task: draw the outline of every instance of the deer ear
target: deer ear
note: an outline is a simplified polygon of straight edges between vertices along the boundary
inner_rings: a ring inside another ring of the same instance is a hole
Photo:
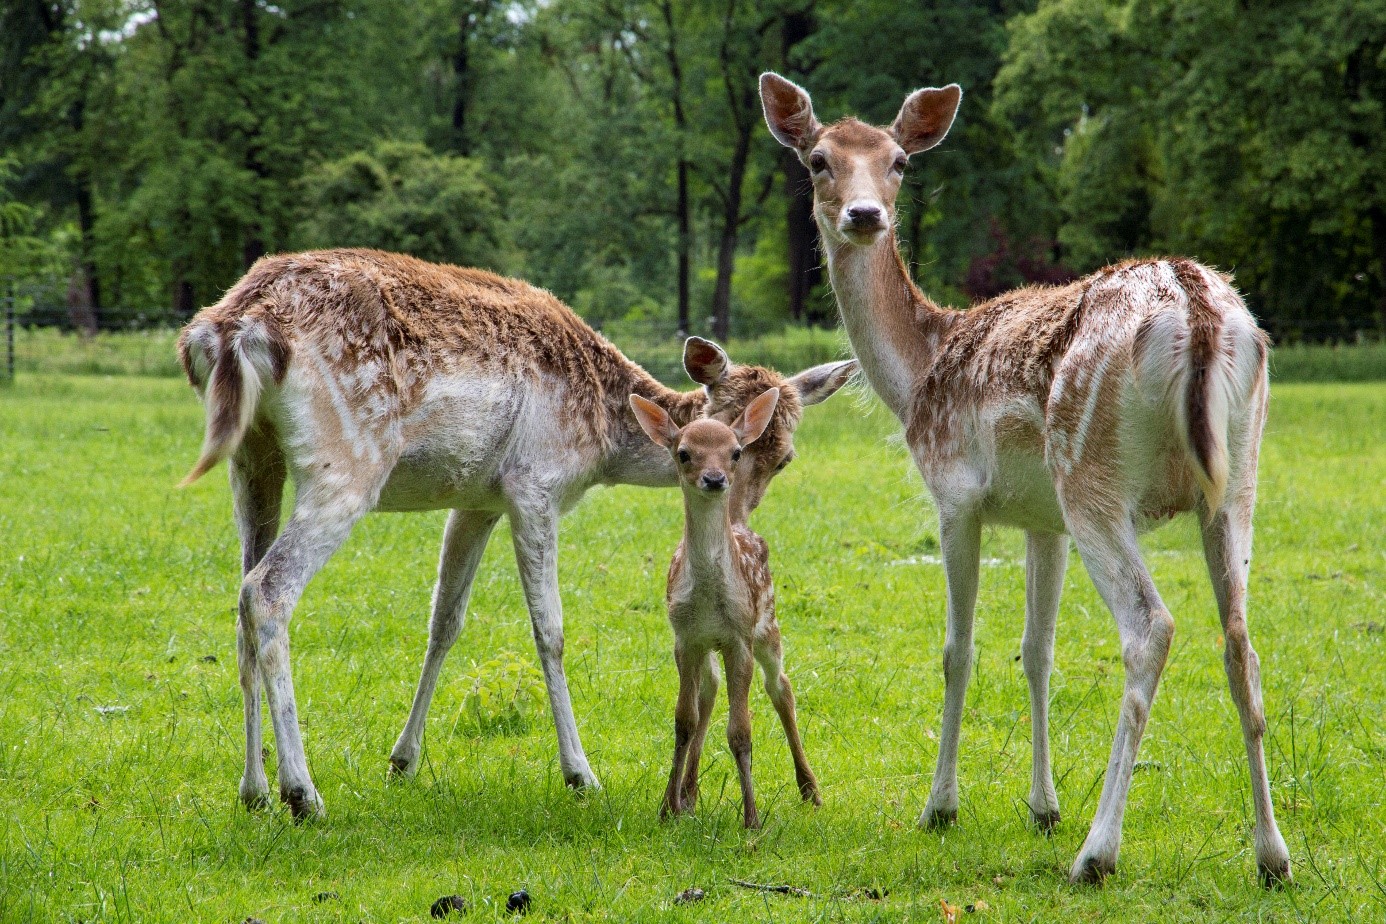
[[[629,399],[632,410],[641,428],[654,444],[667,448],[671,447],[678,435],[678,430],[669,416],[660,406],[638,395],[632,394]]]
[[[780,394],[779,388],[771,388],[750,402],[733,424],[732,429],[740,442],[744,445],[754,442],[762,435],[769,423],[777,405]]]
[[[908,96],[890,130],[890,134],[909,156],[933,148],[944,139],[953,121],[963,92],[958,84],[951,84],[941,89],[929,88],[917,90]]]
[[[823,364],[803,371],[788,380],[787,384],[793,386],[798,394],[803,406],[809,406],[820,403],[830,397],[843,386],[858,369],[858,361],[853,359]]]
[[[694,382],[707,386],[713,386],[725,379],[732,365],[725,351],[717,344],[694,335],[686,340],[684,354],[684,366],[687,373]]]
[[[809,95],[804,89],[773,72],[766,72],[760,76],[760,92],[765,118],[771,134],[782,144],[804,155],[817,139],[822,127],[815,117]]]

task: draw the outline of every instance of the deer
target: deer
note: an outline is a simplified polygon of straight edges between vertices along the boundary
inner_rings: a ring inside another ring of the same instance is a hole
[[[1268,341],[1227,276],[1188,259],[1129,259],[1062,286],[1021,288],[961,311],[942,308],[916,287],[899,253],[895,231],[897,196],[910,159],[944,141],[962,98],[958,84],[909,93],[891,126],[876,127],[848,117],[826,126],[817,121],[808,92],[775,73],[764,73],[759,81],[764,115],[772,137],[795,152],[811,173],[816,217],[842,322],[866,380],[904,427],[907,445],[937,508],[948,604],[943,659],[945,691],[937,764],[921,825],[938,828],[956,822],[959,804],[957,766],[961,721],[973,655],[972,633],[982,526],[1016,526],[1026,534],[1026,602],[1021,656],[1029,690],[1032,733],[1031,820],[1047,833],[1060,821],[1048,742],[1048,683],[1070,538],[1117,625],[1125,673],[1119,718],[1094,820],[1069,874],[1073,882],[1098,882],[1116,870],[1124,812],[1139,745],[1170,647],[1175,624],[1141,555],[1138,534],[1178,514],[1195,512],[1225,640],[1225,671],[1240,720],[1250,770],[1258,876],[1266,887],[1291,880],[1289,854],[1274,817],[1263,747],[1266,726],[1258,660],[1247,631],[1247,592],[1259,450],[1268,404]]]
[[[732,512],[746,506],[732,501],[754,482],[754,472],[743,472],[746,452],[768,428],[782,392],[772,387],[751,401],[731,424],[705,417],[679,427],[661,406],[634,393],[629,398],[635,418],[651,441],[668,452],[679,474],[685,514],[683,536],[672,557],[667,576],[666,604],[675,637],[674,658],[679,675],[673,764],[660,811],[661,818],[693,812],[698,796],[699,763],[719,685],[715,654],[721,653],[726,676],[729,711],[727,739],[736,763],[741,790],[744,828],[760,828],[751,774],[752,745],[749,694],[756,661],[762,666],[766,690],[785,730],[801,797],[817,806],[822,804],[817,779],[808,765],[798,729],[793,688],[783,668],[783,654],[767,543]]]
[[[239,798],[250,809],[269,805],[262,752],[261,695],[267,702],[278,751],[279,795],[296,821],[322,816],[325,808],[308,770],[300,731],[289,654],[289,621],[303,589],[368,512],[449,510],[433,596],[426,655],[408,718],[389,756],[390,774],[408,777],[417,773],[427,715],[444,661],[461,632],[474,576],[490,534],[502,515],[509,520],[518,570],[558,738],[559,765],[566,785],[578,790],[600,788],[581,745],[563,665],[564,640],[557,557],[558,519],[595,485],[675,486],[678,472],[669,457],[646,440],[625,400],[631,392],[647,397],[682,425],[705,413],[734,416],[767,387],[780,387],[782,414],[775,430],[749,451],[748,468],[766,483],[793,458],[793,429],[804,409],[832,395],[856,369],[852,360],[821,364],[788,378],[762,367],[735,365],[717,344],[691,337],[685,345],[684,367],[700,388],[684,393],[667,388],[605,340],[553,295],[517,279],[373,250],[340,249],[263,257],[214,305],[196,314],[177,341],[182,368],[205,404],[206,426],[200,457],[182,484],[189,484],[226,459],[243,564],[236,632],[246,749]],[[294,486],[292,512],[279,531],[284,484]],[[752,509],[765,491],[754,483],[739,501]]]

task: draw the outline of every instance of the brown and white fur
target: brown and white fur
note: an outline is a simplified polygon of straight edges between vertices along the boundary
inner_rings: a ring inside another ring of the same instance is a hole
[[[891,127],[877,128],[850,118],[823,127],[804,90],[775,74],[760,79],[766,119],[776,139],[796,151],[813,175],[815,211],[844,325],[871,386],[905,426],[910,450],[938,507],[949,602],[944,658],[945,702],[937,769],[922,824],[953,822],[958,810],[956,764],[963,706],[970,669],[981,528],[986,524],[1017,526],[1027,532],[1027,602],[1022,654],[1031,696],[1033,759],[1029,808],[1036,824],[1050,830],[1060,817],[1048,755],[1047,698],[1057,612],[1070,535],[1120,631],[1126,679],[1118,725],[1096,817],[1070,874],[1075,881],[1097,881],[1116,868],[1123,812],[1141,738],[1175,626],[1142,559],[1137,534],[1179,512],[1192,511],[1201,516],[1204,549],[1226,639],[1225,668],[1240,717],[1250,767],[1259,874],[1266,884],[1290,879],[1289,855],[1273,816],[1262,743],[1265,726],[1257,658],[1247,635],[1246,598],[1258,451],[1268,403],[1267,342],[1227,277],[1186,259],[1130,260],[1064,286],[1019,289],[962,312],[941,309],[914,286],[896,249],[895,201],[909,157],[941,142],[952,123],[962,92],[956,85],[911,93]]]
[[[741,783],[744,827],[757,828],[760,824],[752,785],[749,692],[756,662],[762,666],[767,691],[783,725],[793,759],[799,791],[805,800],[821,805],[817,781],[807,763],[797,727],[794,695],[785,671],[766,542],[736,517],[734,500],[754,477],[754,467],[742,453],[759,439],[769,423],[781,393],[773,387],[752,401],[732,424],[702,418],[679,428],[660,406],[635,394],[629,399],[637,419],[651,440],[669,452],[679,472],[685,512],[684,534],[669,567],[666,600],[675,638],[675,658],[680,680],[675,716],[675,750],[669,782],[661,808],[661,817],[692,812],[697,800],[699,765],[718,685],[714,653],[721,653],[727,679],[729,712],[727,736]]]
[[[632,392],[648,396],[682,424],[707,411],[737,413],[768,384],[782,386],[788,398],[767,448],[783,455],[755,460],[770,476],[792,450],[790,435],[803,407],[828,397],[852,371],[851,361],[818,366],[786,381],[768,370],[732,365],[717,345],[695,339],[686,344],[686,367],[705,388],[687,394],[669,390],[631,362],[550,294],[514,279],[370,250],[335,250],[261,259],[218,303],[195,316],[178,341],[183,368],[207,405],[207,431],[202,453],[187,482],[228,458],[243,569],[237,630],[240,677],[245,706],[246,766],[239,793],[248,806],[266,803],[268,787],[261,750],[260,694],[263,684],[277,741],[280,796],[298,818],[323,812],[306,764],[290,672],[288,622],[303,589],[367,512],[449,509],[421,678],[407,722],[390,756],[391,770],[411,775],[417,768],[427,712],[444,659],[460,632],[476,567],[495,523],[506,516],[557,730],[561,770],[569,786],[597,786],[579,739],[563,667],[562,613],[557,582],[557,520],[597,484],[675,485],[676,467],[642,435],[625,400]],[[281,496],[286,476],[295,486],[293,513],[279,532]]]

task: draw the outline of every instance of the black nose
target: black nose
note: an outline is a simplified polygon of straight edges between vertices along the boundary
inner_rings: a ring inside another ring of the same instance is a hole
[[[709,490],[720,490],[726,488],[727,484],[727,477],[724,472],[717,471],[702,474],[701,481],[702,487]]]
[[[847,211],[847,218],[853,225],[865,227],[875,227],[880,225],[882,221],[881,209],[871,206],[852,206]]]

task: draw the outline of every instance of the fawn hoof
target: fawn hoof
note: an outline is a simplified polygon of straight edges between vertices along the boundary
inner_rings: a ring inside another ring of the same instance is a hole
[[[325,817],[325,811],[323,801],[317,792],[310,786],[297,786],[286,790],[281,790],[280,800],[287,805],[295,822],[300,823]]]
[[[744,828],[748,830],[757,830],[761,828],[761,821],[757,813],[752,812],[744,816],[743,821]]]
[[[1038,812],[1031,809],[1030,814],[1031,823],[1038,831],[1047,836],[1052,835],[1060,822],[1061,816],[1058,810]]]
[[[810,780],[800,783],[799,788],[803,801],[811,803],[816,807],[821,807],[823,801],[816,780]]]
[[[1293,880],[1289,858],[1285,857],[1271,862],[1258,861],[1258,878],[1261,886],[1266,889],[1278,889],[1292,884]]]
[[[1099,885],[1109,876],[1115,872],[1116,864],[1114,858],[1095,856],[1080,856],[1074,864],[1070,873],[1070,882],[1074,884]]]
[[[930,830],[943,830],[956,824],[958,812],[956,808],[947,809],[941,808],[926,808],[919,821],[920,827]]]

